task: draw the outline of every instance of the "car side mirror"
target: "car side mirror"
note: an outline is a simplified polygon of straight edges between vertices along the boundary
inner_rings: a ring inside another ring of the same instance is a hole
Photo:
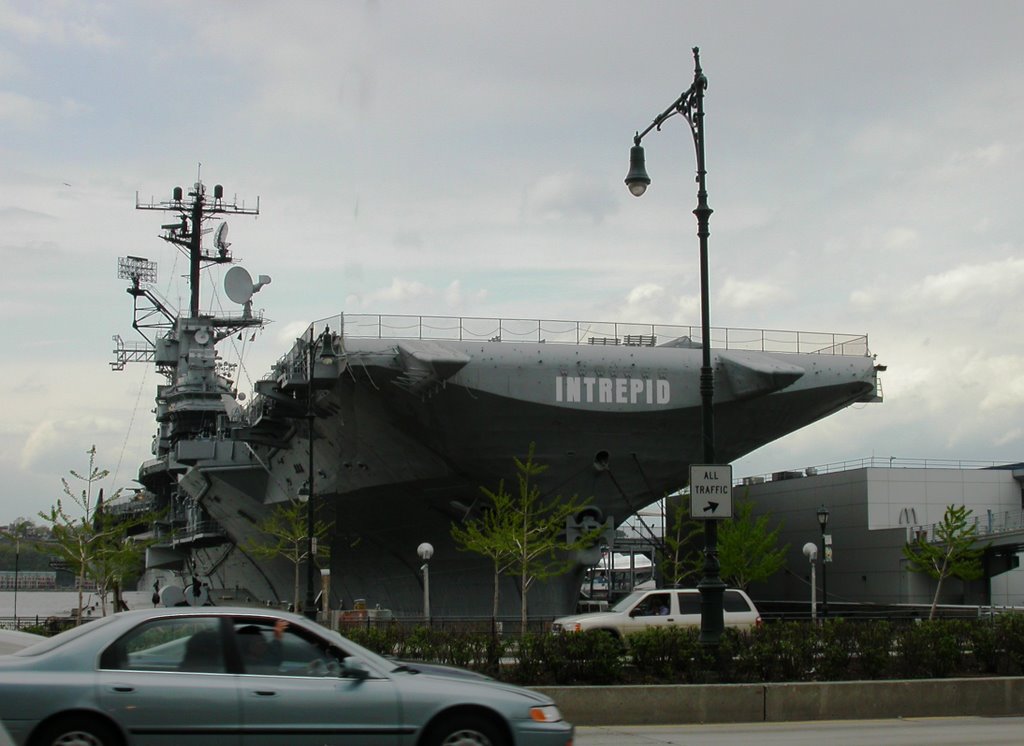
[[[348,678],[363,679],[369,678],[370,672],[365,663],[359,658],[352,656],[348,656],[343,659],[341,671],[341,675]]]

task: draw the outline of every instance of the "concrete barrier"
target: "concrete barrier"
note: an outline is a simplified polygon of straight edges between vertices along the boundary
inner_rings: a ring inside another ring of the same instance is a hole
[[[581,726],[751,722],[768,722],[944,716],[980,716],[991,717],[1024,715],[1024,677],[748,684],[596,686],[532,687],[552,697],[567,720]]]

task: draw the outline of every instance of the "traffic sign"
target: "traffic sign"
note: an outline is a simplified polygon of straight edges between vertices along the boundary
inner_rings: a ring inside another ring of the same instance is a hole
[[[732,517],[732,465],[690,465],[691,518],[698,520],[724,520]]]

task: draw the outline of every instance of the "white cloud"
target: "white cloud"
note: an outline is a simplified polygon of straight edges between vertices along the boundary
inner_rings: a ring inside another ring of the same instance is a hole
[[[785,302],[793,298],[793,293],[788,289],[765,281],[736,279],[728,276],[716,296],[717,301],[732,308],[742,310],[751,308],[775,305]]]
[[[40,124],[49,117],[51,110],[49,105],[41,101],[20,94],[7,91],[0,91],[0,121],[14,126],[20,129],[25,129]]]
[[[526,210],[528,215],[548,220],[558,220],[582,218],[598,222],[605,218],[615,207],[610,185],[597,184],[576,173],[561,172],[544,175],[528,189],[526,200]]]
[[[995,297],[1006,295],[1018,295],[1024,276],[1024,259],[1011,258],[980,265],[962,265],[942,273],[927,276],[915,287],[911,288],[911,295],[915,296],[923,303],[940,303],[947,304],[961,302],[972,297],[984,297],[990,301]]]
[[[911,250],[919,246],[920,236],[918,231],[910,227],[894,227],[887,230],[883,233],[881,243],[883,248],[888,251],[902,251]]]
[[[56,45],[68,44],[96,49],[102,49],[116,46],[116,39],[104,27],[103,13],[106,9],[104,5],[84,0],[64,0],[60,2],[41,1],[33,4],[32,14],[20,12],[6,3],[0,6],[0,30],[9,33],[24,42],[39,42]]]

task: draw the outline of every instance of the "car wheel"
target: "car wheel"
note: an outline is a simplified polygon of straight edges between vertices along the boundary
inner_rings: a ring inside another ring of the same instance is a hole
[[[490,720],[480,716],[471,714],[456,716],[443,720],[431,729],[430,734],[425,740],[425,746],[507,746],[507,741],[500,728]]]
[[[32,741],[35,746],[118,746],[123,742],[115,730],[105,723],[99,721],[84,719],[68,719],[55,721],[43,727]]]

